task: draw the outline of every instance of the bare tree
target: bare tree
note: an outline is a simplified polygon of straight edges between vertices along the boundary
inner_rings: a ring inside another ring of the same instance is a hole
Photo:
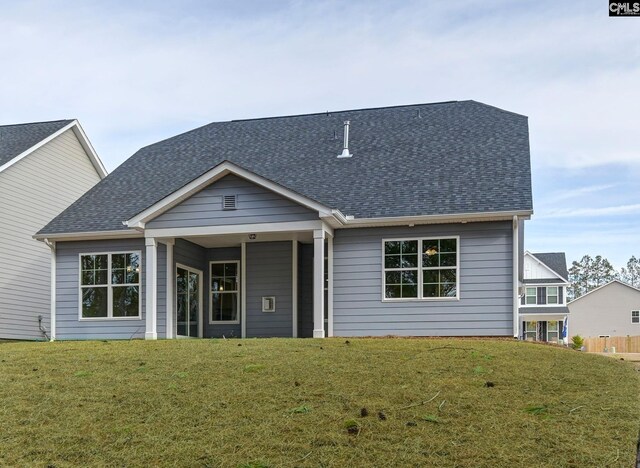
[[[625,267],[621,268],[620,276],[620,280],[634,287],[640,287],[640,260],[634,256],[632,256],[627,263]]]

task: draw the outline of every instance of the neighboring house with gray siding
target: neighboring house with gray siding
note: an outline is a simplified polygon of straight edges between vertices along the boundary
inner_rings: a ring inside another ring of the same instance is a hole
[[[604,285],[599,287],[572,301],[568,305],[571,314],[569,329],[571,336],[579,335],[584,338],[591,337],[640,336],[640,290],[618,280],[614,280]]]
[[[521,290],[520,306],[521,338],[530,341],[539,341],[555,343],[564,343],[566,337],[565,328],[570,311],[567,305],[567,288],[570,284],[568,279],[568,275],[565,252],[533,253],[526,251],[523,260],[523,286]]]
[[[526,117],[473,101],[449,102],[213,123],[141,149],[34,236],[54,243],[55,278],[53,332],[57,339],[216,337],[306,337],[410,335],[425,336],[520,336],[518,310],[523,258],[523,228],[532,211],[528,125]]]
[[[51,259],[50,248],[44,243],[33,240],[33,234],[40,229],[106,176],[106,171],[76,119],[0,126],[0,339],[43,339],[44,335],[41,328],[49,332],[50,328],[49,318],[51,307]]]

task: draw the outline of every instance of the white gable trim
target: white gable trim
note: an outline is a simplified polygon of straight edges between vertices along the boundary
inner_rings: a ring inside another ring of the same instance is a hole
[[[570,305],[589,295],[614,283],[618,283],[621,285],[625,286],[638,292],[640,292],[640,289],[625,283],[617,279],[615,279],[611,281],[592,290],[568,303],[567,305]]]
[[[236,175],[293,201],[312,210],[319,212],[320,218],[333,218],[335,215],[329,207],[325,206],[258,175],[229,162],[225,161],[192,181],[143,211],[123,223],[130,228],[144,229],[146,223],[185,200],[214,182],[230,174]]]
[[[528,256],[527,255],[534,260],[540,265],[542,266],[553,275],[558,278],[564,283],[568,284],[568,281],[564,278],[554,271],[543,262],[535,256],[535,255],[528,251],[525,251],[525,256]]]
[[[71,128],[88,156],[101,179],[105,178],[107,174],[106,169],[88,139],[77,120],[73,120],[71,123],[58,130],[6,163],[0,167],[0,172],[4,171],[32,153],[64,133]]]

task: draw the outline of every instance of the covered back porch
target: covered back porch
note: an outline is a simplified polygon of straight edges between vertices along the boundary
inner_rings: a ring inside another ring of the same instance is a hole
[[[145,230],[145,338],[288,337],[317,337],[333,336],[332,286],[333,242],[333,230],[321,221],[293,222]]]

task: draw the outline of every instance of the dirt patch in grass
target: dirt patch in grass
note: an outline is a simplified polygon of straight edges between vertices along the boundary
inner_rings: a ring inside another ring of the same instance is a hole
[[[83,466],[97,465],[248,466],[632,466],[635,459],[640,416],[638,371],[628,362],[556,348],[502,340],[471,340],[341,339],[312,340],[272,339],[260,340],[207,340],[96,342],[10,343],[0,349],[0,465]]]

